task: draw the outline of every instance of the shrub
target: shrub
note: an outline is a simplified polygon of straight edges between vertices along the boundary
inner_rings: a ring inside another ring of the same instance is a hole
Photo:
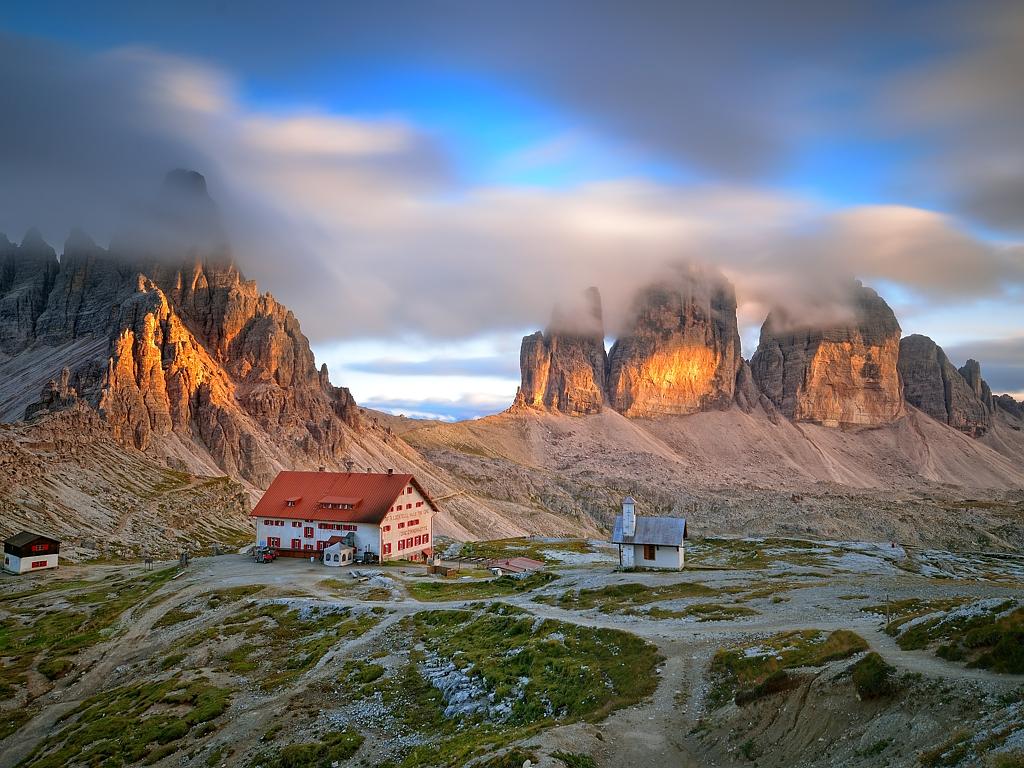
[[[894,685],[892,679],[895,669],[887,664],[877,652],[871,652],[853,666],[852,671],[852,679],[860,699],[872,699],[890,696],[894,691]]]
[[[580,753],[570,753],[563,751],[554,751],[551,756],[561,762],[567,768],[597,768],[596,761],[591,756]]]
[[[765,697],[791,690],[799,685],[799,679],[789,674],[784,670],[776,670],[761,683],[753,687],[740,689],[735,696],[735,703],[741,706]]]

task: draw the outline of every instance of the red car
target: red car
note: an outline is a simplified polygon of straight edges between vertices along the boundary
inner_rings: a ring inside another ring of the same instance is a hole
[[[258,547],[254,553],[254,560],[259,563],[268,563],[274,561],[278,556],[276,549],[265,547]]]

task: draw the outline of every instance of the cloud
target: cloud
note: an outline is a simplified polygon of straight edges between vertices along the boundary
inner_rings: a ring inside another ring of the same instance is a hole
[[[956,13],[939,15],[952,30],[953,50],[932,57],[885,84],[878,107],[883,127],[897,136],[913,141],[919,159],[903,182],[935,189],[945,203],[989,226],[1016,233],[1024,232],[1024,134],[1019,129],[1024,117],[1024,4],[994,2],[959,6]]]
[[[667,262],[690,260],[716,265],[736,284],[743,326],[758,325],[773,304],[820,308],[850,276],[896,284],[921,301],[933,303],[1012,295],[1024,282],[1020,247],[988,244],[964,232],[952,218],[908,207],[876,206],[836,211],[810,197],[739,183],[678,184],[623,177],[552,190],[525,186],[475,187],[460,184],[439,138],[393,116],[357,117],[328,113],[303,105],[293,111],[247,107],[227,73],[197,61],[135,47],[93,55],[0,37],[0,85],[18,107],[17,119],[0,122],[0,162],[6,174],[0,189],[0,228],[16,233],[35,223],[54,241],[79,224],[102,240],[135,211],[166,169],[186,165],[206,172],[242,269],[293,308],[313,341],[412,334],[436,340],[543,326],[555,304],[595,284],[602,292],[609,335],[618,333],[635,291],[661,273]]]
[[[507,398],[497,398],[478,395],[468,395],[459,398],[449,399],[438,398],[428,399],[398,399],[370,398],[360,402],[363,407],[412,418],[430,419],[451,422],[477,418],[502,411],[511,404]]]
[[[393,376],[441,376],[445,377],[458,376],[508,378],[517,379],[519,375],[518,360],[507,357],[489,357],[456,359],[440,357],[428,360],[416,361],[393,359],[382,359],[360,362],[350,362],[345,364],[346,370]]]

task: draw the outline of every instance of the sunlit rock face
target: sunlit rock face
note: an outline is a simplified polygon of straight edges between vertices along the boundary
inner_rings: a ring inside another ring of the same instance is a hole
[[[517,405],[549,410],[576,416],[600,412],[605,403],[605,386],[607,359],[604,344],[604,330],[600,295],[594,287],[586,292],[581,307],[556,310],[547,330],[524,337],[521,348],[520,364],[522,380]]]
[[[135,251],[132,239],[122,239],[107,251],[77,232],[70,237],[59,265],[48,248],[34,242],[3,258],[0,279],[0,337],[7,355],[46,356],[49,350],[88,350],[66,362],[68,370],[59,387],[48,385],[26,412],[30,416],[74,399],[61,393],[67,391],[97,409],[123,443],[145,450],[164,438],[167,445],[198,443],[224,472],[265,488],[281,466],[314,466],[339,462],[345,449],[346,429],[358,428],[358,409],[348,389],[331,386],[325,367],[317,370],[309,344],[293,314],[237,271],[227,251],[210,236],[205,242],[216,250]],[[201,211],[202,235],[218,231],[211,217],[212,205],[198,200],[194,205],[178,206],[174,213]],[[206,195],[201,175],[184,175],[184,194]]]
[[[914,334],[900,341],[899,370],[903,381],[905,400],[932,417],[974,437],[984,435],[991,426],[991,414],[982,397],[988,388],[981,378],[980,367],[973,360],[958,371],[948,359],[942,349],[929,337]],[[986,399],[991,403],[991,393]],[[972,379],[964,375],[965,370]]]
[[[736,317],[735,289],[720,274],[692,267],[678,269],[671,279],[648,288],[636,298],[629,328],[616,342],[609,353],[608,398],[612,407],[627,416],[641,418],[688,414],[706,410],[729,407],[733,401],[736,379],[742,363]]]
[[[875,292],[857,282],[851,286],[849,304],[841,320],[812,327],[788,317],[784,310],[773,310],[762,327],[759,346],[751,360],[752,371],[760,389],[781,413],[793,420],[819,423],[827,426],[878,425],[889,423],[904,415],[903,394],[898,368],[900,327],[891,309]]]

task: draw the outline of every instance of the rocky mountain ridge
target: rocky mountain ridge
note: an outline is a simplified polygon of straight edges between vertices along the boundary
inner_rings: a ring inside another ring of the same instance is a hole
[[[523,339],[521,358],[522,383],[511,411],[529,408],[575,416],[588,416],[609,408],[631,418],[657,418],[727,409],[735,405],[748,414],[759,406],[772,418],[837,427],[880,427],[905,417],[907,402],[936,419],[976,438],[986,434],[997,411],[1012,421],[1021,421],[1024,407],[1008,395],[994,396],[981,374],[980,363],[971,359],[958,371],[930,339],[916,335],[901,339],[901,328],[891,308],[875,291],[854,280],[832,321],[809,323],[777,307],[763,323],[758,348],[748,363],[740,355],[734,290],[722,274],[682,267],[670,279],[642,290],[635,298],[631,324],[605,355],[599,296],[595,287],[588,290],[588,302],[599,309],[587,336],[562,332],[557,324]]]

